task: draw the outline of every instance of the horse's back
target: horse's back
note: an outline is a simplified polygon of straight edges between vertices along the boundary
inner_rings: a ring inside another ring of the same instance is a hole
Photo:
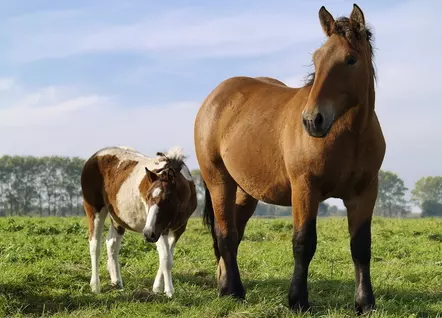
[[[268,199],[273,196],[288,204],[286,189],[287,185],[287,177],[285,169],[283,153],[280,142],[281,134],[287,122],[286,109],[290,107],[290,102],[299,90],[282,85],[248,77],[232,77],[219,84],[206,99],[201,106],[195,122],[195,149],[202,173],[206,171],[225,171],[248,193],[258,199]],[[276,189],[278,194],[263,192],[263,188]],[[261,185],[264,179],[267,185]],[[273,176],[270,180],[267,176]]]

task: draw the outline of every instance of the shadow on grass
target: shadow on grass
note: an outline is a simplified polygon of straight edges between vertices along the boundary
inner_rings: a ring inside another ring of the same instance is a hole
[[[90,308],[105,308],[109,310],[118,303],[141,302],[168,302],[169,300],[163,296],[154,295],[150,290],[152,280],[146,280],[143,284],[145,288],[132,291],[120,291],[114,290],[109,286],[104,284],[102,294],[96,295],[89,292],[76,291],[72,293],[66,288],[61,294],[53,295],[47,295],[44,290],[60,289],[60,286],[51,286],[41,282],[40,288],[26,283],[20,284],[0,284],[0,307],[4,306],[3,311],[6,315],[13,315],[19,312],[26,315],[39,316],[44,312],[48,314],[54,314],[58,312],[70,312],[81,309]],[[403,316],[407,316],[413,313],[422,318],[435,317],[442,314],[431,308],[432,304],[442,302],[442,292],[387,289],[375,289],[375,295],[379,312]],[[309,279],[309,295],[312,307],[312,316],[320,316],[327,315],[329,310],[345,311],[352,315],[354,309],[353,304],[354,282],[338,280],[319,280]],[[249,305],[257,305],[261,300],[259,295],[287,295],[290,279],[245,280],[246,291],[254,291],[259,297],[246,297]],[[194,285],[203,290],[213,290],[215,297],[216,282],[214,273],[206,271],[199,271],[190,274],[176,273],[173,280],[177,283]],[[211,302],[213,298],[209,297],[206,302]],[[177,301],[190,301],[185,298]]]
[[[416,317],[422,318],[433,317],[442,317],[442,312],[432,309],[431,306],[436,303],[442,304],[442,291],[423,291],[398,289],[383,289],[375,288],[374,292],[376,297],[377,311],[383,313],[392,314],[400,316],[407,316],[412,313],[417,315]],[[322,316],[327,314],[329,310],[342,310],[347,311],[351,315],[354,310],[354,292],[355,288],[354,281],[330,280],[317,280],[309,279],[309,297],[312,308],[312,316]],[[245,289],[257,289],[262,294],[280,293],[288,295],[290,280],[270,279],[263,281],[251,281],[245,282]],[[285,304],[288,305],[288,299]]]
[[[7,315],[13,315],[19,312],[26,315],[35,315],[40,316],[43,312],[46,314],[53,314],[59,312],[71,312],[79,309],[90,308],[107,308],[108,310],[117,303],[163,301],[168,301],[164,297],[153,294],[148,288],[139,289],[129,292],[116,290],[110,286],[103,285],[101,294],[97,295],[90,292],[82,292],[76,291],[73,293],[67,289],[63,290],[60,294],[53,295],[49,295],[43,290],[24,284],[0,284],[0,312],[4,312]],[[52,288],[47,285],[43,288]],[[57,289],[56,285],[51,287]]]

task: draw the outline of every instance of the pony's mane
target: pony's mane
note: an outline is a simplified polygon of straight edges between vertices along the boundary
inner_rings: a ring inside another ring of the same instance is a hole
[[[352,22],[349,18],[345,17],[340,17],[335,20],[333,29],[331,33],[344,37],[353,48],[358,49],[358,41],[367,40],[371,56],[373,76],[375,80],[377,79],[374,61],[374,53],[373,42],[374,44],[373,34],[371,30],[371,27],[366,25],[364,26],[358,25],[360,24],[356,22]],[[313,85],[315,78],[315,72],[307,74],[306,81],[306,86],[310,86]]]
[[[180,171],[182,167],[185,163],[184,162],[187,157],[184,155],[182,147],[176,146],[171,148],[165,153],[161,152],[157,152],[157,156],[158,156],[160,161],[165,161],[166,163],[162,169],[160,170],[163,170],[167,168],[171,168],[176,171]]]

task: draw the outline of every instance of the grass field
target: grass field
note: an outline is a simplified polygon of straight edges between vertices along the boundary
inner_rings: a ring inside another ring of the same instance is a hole
[[[173,299],[150,293],[158,264],[155,246],[144,242],[140,235],[129,233],[124,238],[120,258],[125,289],[121,291],[111,290],[105,266],[106,252],[102,248],[101,261],[101,278],[103,293],[99,295],[92,294],[89,287],[90,269],[86,221],[82,218],[2,218],[0,224],[0,317],[176,317],[295,317],[287,307],[287,292],[293,268],[291,245],[292,228],[290,220],[273,220],[251,219],[239,252],[239,266],[247,292],[247,302],[217,297],[215,281],[215,260],[208,231],[202,226],[200,219],[192,219],[185,233],[177,244],[173,272],[175,295]],[[373,225],[372,277],[378,310],[373,317],[442,317],[442,220],[432,219],[403,220],[375,219]],[[310,267],[309,288],[314,317],[344,317],[353,316],[354,271],[349,251],[349,242],[345,218],[325,218],[318,221],[318,248]]]

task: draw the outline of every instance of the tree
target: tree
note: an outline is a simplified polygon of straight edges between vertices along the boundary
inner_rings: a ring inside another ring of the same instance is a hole
[[[421,208],[422,210],[421,217],[442,217],[442,204],[436,201],[427,200],[429,201],[423,201]]]
[[[390,217],[397,217],[404,216],[408,213],[408,209],[407,202],[405,198],[405,194],[408,189],[406,188],[403,180],[396,174],[390,171],[379,170],[379,179],[378,194],[376,203],[375,208],[375,215]]]
[[[424,203],[424,202],[428,201],[433,202],[442,203],[442,176],[437,176],[433,177],[429,176],[430,177],[424,177],[420,179],[415,183],[415,187],[412,191],[412,200],[422,208]]]
[[[202,216],[203,214],[204,207],[205,201],[205,191],[204,182],[202,178],[201,173],[199,169],[195,169],[191,171],[191,173],[195,184],[197,196],[197,200],[198,204],[196,209],[194,213],[192,214],[195,216]]]
[[[328,216],[330,215],[329,210],[329,205],[327,203],[323,202],[322,201],[319,205],[318,212],[318,216]]]

